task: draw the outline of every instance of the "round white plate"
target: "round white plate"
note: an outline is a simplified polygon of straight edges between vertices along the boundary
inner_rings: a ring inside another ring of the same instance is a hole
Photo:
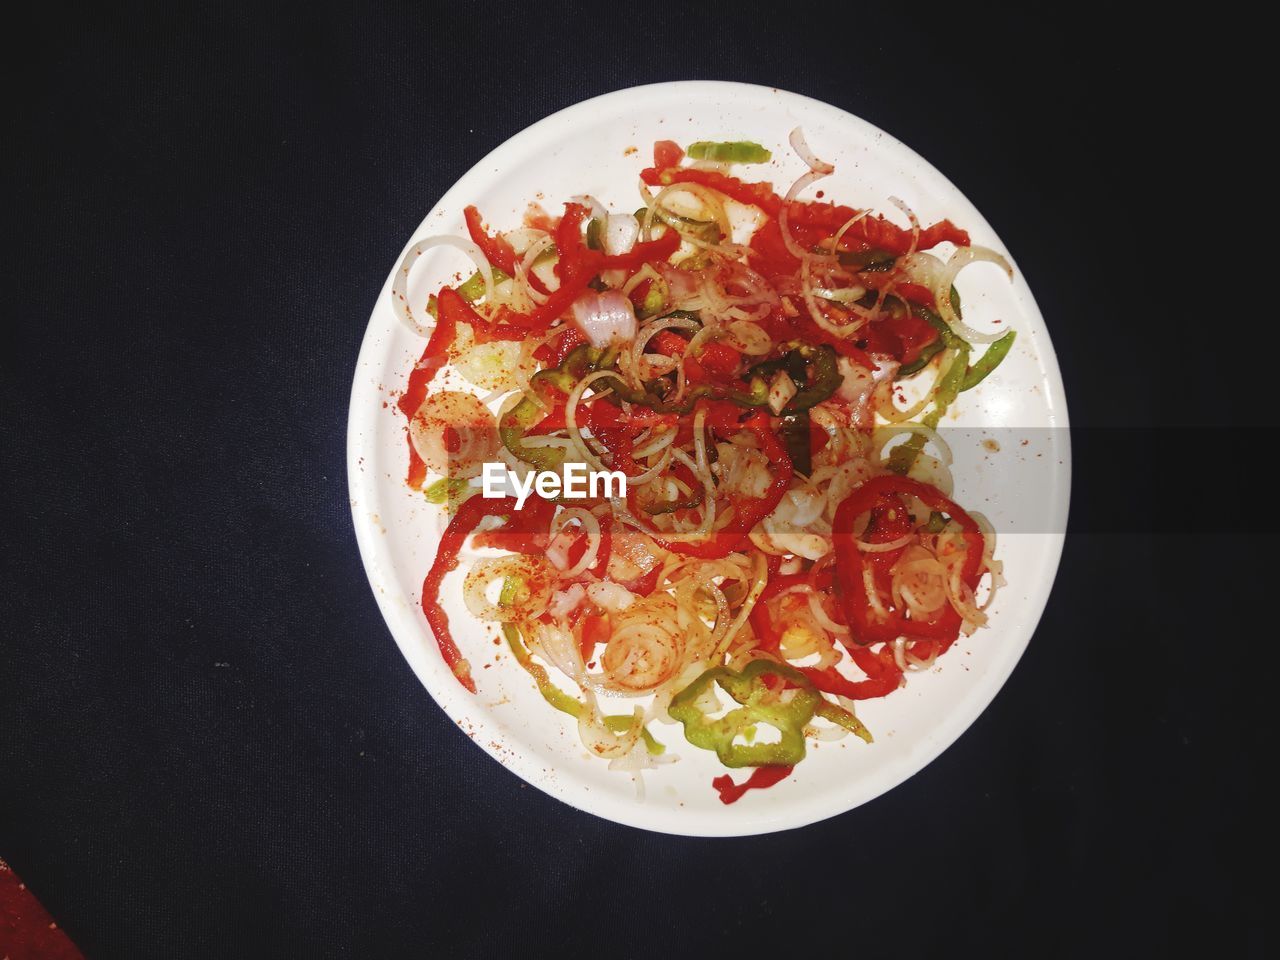
[[[405,487],[406,449],[404,422],[393,403],[424,345],[393,314],[389,275],[372,313],[355,374],[349,419],[348,470],[354,524],[365,567],[387,624],[407,660],[431,696],[477,745],[524,780],[575,807],[624,824],[685,835],[742,835],[789,829],[849,810],[904,782],[953,742],[991,701],[1018,661],[1044,608],[1059,563],[1068,505],[1070,477],[1065,398],[1053,348],[1033,296],[1019,273],[1011,284],[992,266],[966,269],[959,282],[968,320],[978,327],[999,318],[1019,332],[1013,352],[992,378],[961,397],[954,425],[976,429],[954,439],[956,501],[987,514],[1002,535],[998,552],[1010,584],[997,595],[989,627],[961,640],[930,672],[910,675],[908,685],[888,698],[860,703],[859,714],[876,736],[871,746],[851,737],[817,746],[786,781],[725,807],[709,782],[723,771],[714,755],[687,745],[678,726],[654,728],[680,761],[645,773],[645,798],[640,800],[631,778],[586,755],[571,720],[544,703],[528,676],[495,641],[497,631],[470,618],[461,601],[461,573],[447,582],[446,608],[460,646],[473,665],[479,695],[467,694],[444,665],[417,601],[444,523],[443,512]],[[945,217],[970,231],[972,242],[1008,252],[974,206],[925,160],[881,130],[830,105],[775,89],[723,82],[674,82],[623,90],[572,106],[527,128],[478,162],[435,206],[409,241],[443,233],[465,236],[462,208],[475,203],[495,230],[517,227],[527,203],[536,199],[553,214],[572,195],[592,194],[617,211],[636,209],[638,172],[650,163],[653,141],[752,139],[773,150],[773,163],[747,169],[746,179],[772,180],[780,192],[806,169],[786,144],[791,129],[801,125],[814,152],[838,168],[821,186],[827,199],[857,207],[874,207],[901,221],[887,198],[901,197],[926,224]],[[437,247],[414,268],[411,292],[416,303],[469,265],[459,253]],[[627,710],[621,701],[604,705],[611,713]],[[999,453],[980,442],[998,437]],[[1016,429],[1028,444],[1009,442]]]

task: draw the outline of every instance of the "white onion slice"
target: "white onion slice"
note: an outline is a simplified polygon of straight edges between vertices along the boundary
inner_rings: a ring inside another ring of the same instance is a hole
[[[491,267],[487,258],[478,246],[469,240],[451,236],[438,236],[422,240],[410,247],[396,272],[391,291],[393,305],[398,316],[414,333],[427,338],[433,329],[418,319],[408,296],[408,280],[411,270],[423,253],[438,246],[450,246],[460,250],[473,260],[483,279],[486,301],[492,300],[494,293],[494,282]]]
[[[1008,331],[1000,331],[992,333],[982,333],[967,324],[956,315],[952,301],[951,290],[958,274],[964,267],[977,262],[991,262],[1001,267],[1012,280],[1014,271],[1008,260],[1000,254],[988,248],[972,246],[959,249],[950,259],[938,279],[934,294],[940,316],[963,338],[970,343],[990,343],[1001,338]]]
[[[552,597],[555,573],[545,558],[526,555],[511,555],[502,557],[479,559],[468,573],[464,582],[463,597],[469,611],[480,620],[505,622],[534,619],[544,613]],[[488,594],[494,581],[505,580],[509,577],[516,578],[522,585],[512,603],[500,606],[489,599]]]
[[[469,478],[479,475],[485,462],[489,461],[500,446],[494,416],[475,395],[456,391],[443,391],[428,396],[414,414],[409,424],[410,438],[415,450],[429,471],[456,478]],[[451,452],[446,437],[451,429],[458,442],[458,448]]]
[[[601,293],[588,289],[572,303],[573,322],[596,348],[602,348],[614,343],[625,343],[634,340],[638,326],[632,301],[620,292],[612,290]]]
[[[639,234],[639,222],[633,213],[609,214],[606,221],[603,239],[606,253],[610,255],[622,255],[630,252],[634,246]]]

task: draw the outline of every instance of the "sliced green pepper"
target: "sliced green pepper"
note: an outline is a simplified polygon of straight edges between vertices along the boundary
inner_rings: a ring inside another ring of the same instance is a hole
[[[785,415],[782,419],[780,429],[781,436],[795,471],[807,475],[812,471],[811,446],[811,430],[810,415],[806,409],[797,413]]]
[[[831,397],[840,387],[843,379],[838,366],[838,358],[834,348],[828,345],[800,344],[779,357],[757,365],[748,372],[766,380],[784,369],[800,389],[782,409],[781,416],[807,410]]]
[[[575,718],[580,716],[583,704],[578,699],[560,689],[552,680],[543,666],[534,661],[523,641],[519,628],[507,622],[501,629],[517,661],[534,679],[540,693],[552,707]],[[602,717],[602,722],[613,733],[623,733],[631,730],[636,720],[633,715],[611,715]],[[650,755],[662,755],[665,751],[665,746],[654,738],[647,727],[641,727],[640,735]],[[507,592],[507,585],[504,581],[503,593]]]
[[[645,320],[659,314],[666,305],[666,298],[658,284],[651,284],[646,293],[644,300],[639,309],[639,316]]]
[[[890,252],[876,249],[861,251],[841,251],[837,256],[842,266],[850,267],[858,271],[885,272],[892,269],[896,261],[896,256]]]
[[[816,711],[815,715],[834,723],[848,730],[869,744],[873,742],[872,734],[866,726],[850,711],[823,698]]]
[[[660,393],[650,385],[638,389],[626,383],[619,377],[601,378],[600,382],[611,387],[618,398],[636,405],[641,405],[663,414],[686,414],[692,411],[698,400],[704,398],[723,399],[745,407],[756,407],[764,405],[768,398],[768,384],[760,377],[753,378],[748,384],[749,392],[734,390],[711,384],[700,384],[688,390],[680,403],[665,401]]]
[[[763,659],[751,661],[740,673],[723,666],[707,670],[673,698],[668,710],[671,717],[683,724],[686,738],[695,746],[716,752],[721,762],[728,767],[792,765],[803,759],[806,753],[804,730],[824,699],[803,674],[789,666]],[[710,720],[700,700],[717,685],[740,705],[718,719]],[[759,722],[769,724],[780,732],[780,740],[772,743],[735,744],[735,738]],[[773,691],[765,682],[765,676],[776,676],[792,685],[786,691]]]
[[[704,495],[700,493],[686,498],[669,501],[658,501],[654,503],[645,505],[643,508],[646,513],[653,516],[676,512],[681,510],[694,509],[704,505]]]
[[[734,163],[768,163],[772,157],[771,152],[758,143],[745,141],[727,142],[698,141],[690,145],[687,152],[690,159]]]
[[[473,302],[484,296],[485,288],[483,276],[478,270],[457,288],[458,293],[468,302]],[[493,281],[495,285],[508,280],[509,276],[503,271],[496,267],[491,267]]]
[[[930,411],[921,419],[921,423],[932,429],[936,429],[947,409],[958,398],[967,369],[969,345],[960,340],[960,347],[954,348],[952,361],[937,386]],[[917,433],[895,448],[890,455],[887,466],[891,472],[901,475],[907,474],[925,445],[926,437]]]
[[[504,445],[515,457],[543,471],[557,472],[564,463],[566,451],[558,447],[525,447],[522,441],[523,436],[542,419],[547,411],[531,398],[525,397],[514,407],[503,415],[499,422],[499,435]],[[584,344],[574,349],[565,359],[560,367],[538,371],[529,381],[534,391],[546,401],[552,401],[557,393],[567,396],[578,382],[606,358],[601,351]]]
[[[438,505],[447,505],[447,509],[451,514],[463,501],[480,492],[480,488],[472,486],[467,479],[444,477],[425,488],[423,492],[428,502]]]
[[[682,228],[681,233],[693,235],[707,242],[718,243],[722,238],[718,222],[714,220],[706,221],[683,216],[661,208],[655,215],[653,223],[657,224],[666,221],[674,227],[678,224]],[[642,206],[633,214],[642,227],[648,214],[648,207]],[[680,263],[682,268],[689,269],[692,263],[688,258]]]
[[[1011,330],[1003,336],[989,345],[987,349],[975,364],[968,368],[960,389],[966,391],[978,385],[993,371],[1000,365],[1008,354],[1016,337],[1016,331]]]

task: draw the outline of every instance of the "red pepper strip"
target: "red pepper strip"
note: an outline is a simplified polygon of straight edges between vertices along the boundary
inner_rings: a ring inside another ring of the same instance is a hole
[[[743,542],[757,523],[772,512],[788,489],[793,473],[792,463],[783,444],[779,442],[770,428],[768,416],[762,411],[757,411],[741,425],[741,429],[748,429],[757,436],[762,452],[773,467],[774,479],[762,497],[745,497],[735,504],[735,515],[726,527],[711,534],[708,539],[696,543],[667,541],[659,534],[648,532],[664,548],[683,555],[706,559],[717,559],[726,556]]]
[[[544,554],[548,543],[549,526],[556,509],[554,503],[533,495],[526,502],[524,509],[511,515],[507,522],[500,528],[476,533],[473,542],[476,547],[492,548],[530,555]]]
[[[456,318],[455,303],[468,307],[459,294],[451,288],[444,287],[439,294],[438,318],[419,361],[412,371],[405,391],[396,404],[406,417],[412,418],[426,397],[427,389],[436,374],[448,362],[448,351],[456,337]]]
[[[466,310],[470,309],[458,293],[450,288],[446,287],[441,290],[438,300],[438,318],[419,361],[411,372],[406,389],[397,402],[397,406],[407,419],[412,419],[426,398],[427,389],[437,373],[448,362],[448,352],[456,337],[457,308],[458,304]],[[408,443],[409,459],[407,482],[412,489],[420,489],[426,477],[425,467],[410,438]]]
[[[816,457],[828,444],[831,438],[827,431],[813,421],[810,421],[810,451],[811,457]]]
[[[636,243],[628,253],[605,256],[601,264],[601,269],[635,269],[650,261],[666,261],[679,247],[681,242],[679,234],[674,229],[668,229],[663,235],[650,241]]]
[[[552,368],[560,367],[569,354],[577,347],[588,342],[586,336],[575,326],[571,325],[566,327],[564,332],[556,340],[543,344],[534,351],[534,357],[547,367]]]
[[[628,581],[617,581],[633,593],[643,596],[650,596],[657,587],[657,581],[663,565],[657,562],[651,570],[639,577]]]
[[[527,436],[545,435],[566,427],[566,415],[567,405],[563,395],[559,395],[558,402],[554,402],[550,411],[540,420],[526,431]]]
[[[704,347],[694,362],[698,363],[703,369],[721,379],[736,378],[738,365],[741,354],[725,344],[713,342]]]
[[[437,302],[437,329],[443,324],[452,330],[449,340],[450,345],[456,335],[457,325],[464,323],[471,327],[476,342],[481,343],[503,340],[524,340],[528,334],[528,329],[508,324],[493,323],[480,316],[474,309],[457,291],[447,287],[442,289]]]
[[[515,253],[510,244],[500,236],[493,236],[487,233],[483,225],[479,211],[475,205],[465,207],[464,216],[471,239],[481,250],[492,265],[497,267],[510,276],[515,274]]]
[[[500,269],[509,276],[514,276],[517,259],[514,251],[509,242],[500,236],[492,236],[485,231],[478,209],[473,205],[465,208],[464,216],[471,239],[481,250],[492,265]],[[548,292],[545,286],[537,276],[530,272],[527,277],[531,285],[540,293],[544,294]]]
[[[662,330],[649,340],[648,344],[657,354],[675,358],[683,356],[690,341],[669,330]]]
[[[696,183],[715,190],[743,204],[757,207],[772,216],[776,216],[781,208],[781,200],[768,183],[749,183],[715,171],[691,168],[671,167],[661,170],[655,167],[641,170],[641,179],[650,186],[666,186],[677,183]]]
[[[912,231],[901,227],[881,217],[863,217],[850,226],[842,238],[842,249],[850,250],[867,249],[883,250],[901,256],[911,249]],[[788,209],[788,226],[821,228],[831,236],[860,212],[852,208],[825,203],[793,202]],[[970,242],[969,233],[958,228],[947,219],[922,229],[916,242],[916,250],[927,250],[945,241],[950,241],[959,246],[968,246]]]
[[[451,635],[448,618],[439,601],[440,588],[446,575],[457,567],[460,552],[466,540],[483,518],[490,516],[508,516],[510,523],[523,513],[516,509],[516,498],[508,497],[496,499],[474,496],[463,502],[449,524],[442,538],[434,561],[423,583],[421,602],[425,616],[436,638],[442,657],[460,683],[470,692],[475,693],[476,689],[468,661],[462,656]],[[536,504],[541,498],[533,498],[530,502]]]
[[[852,541],[854,524],[858,516],[877,507],[885,494],[915,495],[930,509],[947,515],[961,526],[966,546],[966,554],[961,570],[961,579],[972,589],[976,589],[980,576],[984,537],[977,525],[967,513],[934,487],[907,477],[885,475],[870,479],[852,492],[838,507],[833,523],[836,550],[835,577],[836,595],[842,607],[856,643],[848,645],[852,654],[858,644],[865,645],[902,638],[938,640],[941,644],[941,652],[946,650],[957,637],[962,620],[953,608],[947,604],[936,621],[914,621],[892,610],[886,619],[876,618],[870,607],[863,578],[864,556]]]
[[[678,166],[684,158],[684,150],[675,142],[668,139],[654,142],[654,166],[659,169]]]
[[[697,183],[715,190],[743,204],[755,206],[776,219],[784,203],[768,183],[748,183],[714,171],[677,167],[664,169],[647,168],[640,173],[646,184],[666,186],[676,183]],[[841,241],[845,248],[880,249],[902,256],[911,248],[912,232],[879,216],[862,218],[849,227]],[[851,208],[829,204],[793,201],[788,208],[789,226],[823,228],[828,236],[833,234],[859,212]],[[921,231],[916,243],[916,250],[926,250],[948,240],[960,246],[969,246],[969,235],[946,219]]]
[[[585,572],[602,578],[606,569],[611,553],[611,531],[607,523],[601,523],[600,528],[600,544],[598,548],[596,560]],[[574,540],[570,545],[567,552],[567,560],[570,567],[575,566],[586,552],[587,544],[587,537],[583,535]]]
[[[611,625],[608,613],[600,615],[589,614],[584,618],[580,644],[580,651],[584,661],[591,659],[597,645],[602,644],[607,644],[611,636]]]
[[[526,315],[511,313],[506,316],[510,324],[535,330],[546,329],[567,311],[601,269],[606,259],[602,253],[588,248],[583,243],[581,227],[586,211],[580,204],[568,203],[555,233],[559,259],[554,267],[561,284],[549,297],[547,302]]]
[[[750,789],[763,789],[773,786],[791,774],[794,766],[767,766],[755,768],[749,777],[741,784],[736,784],[728,774],[717,777],[712,780],[712,785],[719,793],[721,802],[727,805],[736,802]]]
[[[708,383],[741,387],[737,381],[738,367],[741,354],[724,344],[713,342],[704,346],[697,357],[685,357],[685,378],[692,383]],[[684,357],[689,344],[688,340],[669,330],[662,330],[648,342],[657,353],[671,357]]]
[[[907,282],[903,282],[895,285],[892,292],[902,299],[914,304],[927,307],[931,309],[936,305],[933,292],[923,285]]]
[[[877,366],[866,350],[858,348],[852,339],[837,337],[817,325],[812,319],[803,303],[799,303],[800,313],[793,317],[789,317],[779,308],[766,318],[762,325],[775,341],[802,340],[812,343],[818,343],[830,345],[841,355],[849,358],[869,369]]]
[[[889,695],[901,685],[901,673],[895,666],[894,670],[884,670],[861,681],[853,681],[838,672],[834,666],[821,669],[808,667],[798,669],[822,692],[846,697],[853,700],[871,699]]]

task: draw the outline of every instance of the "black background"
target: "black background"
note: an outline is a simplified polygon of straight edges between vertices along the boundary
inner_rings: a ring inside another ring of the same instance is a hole
[[[57,12],[9,35],[8,255],[0,377],[4,502],[0,520],[0,851],[91,958],[478,956],[539,947],[570,955],[690,956],[706,950],[1079,955],[1204,942],[1227,956],[1262,950],[1261,897],[1239,870],[1270,832],[1253,793],[1264,717],[1249,679],[1267,669],[1275,609],[1244,529],[1274,529],[1274,505],[1247,480],[1260,430],[1215,437],[1214,427],[1271,420],[1270,375],[1253,367],[1270,348],[1267,256],[1249,247],[1249,130],[1222,118],[1223,97],[1205,91],[1227,70],[1201,36],[1169,39],[1073,14],[1007,19],[979,9],[893,10],[584,7],[543,2],[513,12],[456,5],[449,12],[318,5],[253,12]],[[483,756],[426,696],[389,637],[362,571],[349,516],[344,463],[346,403],[364,324],[391,263],[427,209],[480,156],[540,117],[589,96],[639,83],[681,78],[748,79],[824,99],[883,127],[931,160],[980,207],[1019,261],[1050,325],[1076,426],[1133,429],[1134,444],[1077,449],[1072,533],[1043,623],[1011,681],[958,744],[903,786],[851,813],[791,833],[723,842],[676,839],[615,826],[550,800]]]

